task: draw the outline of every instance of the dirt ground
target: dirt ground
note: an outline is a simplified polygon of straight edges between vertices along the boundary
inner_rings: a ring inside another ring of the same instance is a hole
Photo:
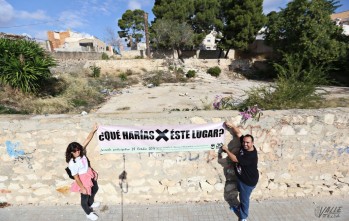
[[[201,109],[202,110],[212,107],[212,104],[216,96],[231,96],[238,101],[245,98],[245,91],[249,89],[266,83],[258,81],[244,80],[239,79],[233,80],[224,77],[216,79],[216,78],[211,79],[197,78],[195,82],[187,83],[162,84],[157,87],[148,88],[148,87],[141,84],[124,89],[121,92],[111,96],[109,100],[97,110],[97,113],[141,113],[162,112],[177,111]],[[320,90],[326,99],[333,98],[345,98],[349,101],[349,88],[343,87],[325,87]]]

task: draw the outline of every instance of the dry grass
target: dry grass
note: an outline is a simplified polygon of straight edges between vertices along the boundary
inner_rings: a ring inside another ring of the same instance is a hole
[[[56,114],[78,112],[85,111],[89,111],[104,101],[104,95],[99,92],[99,87],[95,84],[91,84],[92,78],[80,77],[75,77],[69,74],[65,74],[60,77],[67,87],[59,94],[55,96],[37,96],[25,94],[19,91],[16,91],[8,87],[4,87],[0,94],[0,100],[2,105],[9,110],[2,113],[13,113],[46,114]]]

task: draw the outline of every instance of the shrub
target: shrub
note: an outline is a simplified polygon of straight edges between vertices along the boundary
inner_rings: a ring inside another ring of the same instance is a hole
[[[127,69],[126,71],[126,75],[129,76],[134,74],[132,70],[131,69]]]
[[[195,77],[196,73],[196,71],[194,70],[189,70],[186,75],[187,78],[191,78]]]
[[[163,76],[165,73],[162,71],[152,71],[154,72],[150,72],[146,78],[144,80],[145,84],[153,84],[155,86],[159,86],[163,81],[162,82]]]
[[[303,59],[296,55],[286,55],[284,64],[275,64],[275,67],[278,73],[278,77],[274,85],[265,86],[254,88],[247,92],[248,99],[244,101],[243,107],[252,106],[256,104],[265,109],[278,109],[301,108],[307,108],[312,107],[319,101],[320,97],[316,92],[316,87],[327,82],[324,68],[320,65],[315,66],[310,64],[304,69]]]
[[[122,81],[126,81],[127,79],[127,74],[125,73],[121,73],[119,76],[120,80]]]
[[[45,53],[44,49],[35,42],[31,40],[23,40],[25,39],[18,40],[4,39],[0,39],[0,83],[2,83],[10,86],[13,88],[18,89],[26,93],[31,92],[36,93],[41,85],[44,85],[46,80],[50,78],[51,74],[49,68],[55,66],[56,64],[55,60],[49,55]]]
[[[176,73],[183,74],[184,74],[184,70],[182,68],[178,68],[177,70],[176,68]]]
[[[211,76],[218,77],[220,75],[221,71],[220,67],[216,66],[214,67],[212,67],[207,70],[207,73],[211,75]]]
[[[95,65],[91,66],[90,65],[90,69],[92,70],[92,72],[91,76],[95,78],[100,77],[101,69],[101,68]]]
[[[109,60],[109,57],[107,53],[103,52],[102,55],[102,60]]]

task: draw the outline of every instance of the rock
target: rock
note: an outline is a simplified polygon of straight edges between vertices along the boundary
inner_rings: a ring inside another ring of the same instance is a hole
[[[202,190],[208,192],[212,192],[214,189],[214,187],[208,183],[206,182],[200,182],[200,186]]]
[[[303,128],[301,128],[299,132],[297,134],[302,136],[303,135],[307,135],[308,133],[308,131]]]
[[[8,176],[0,176],[0,182],[2,182],[8,180]]]
[[[215,190],[220,192],[221,191],[225,190],[224,189],[224,184],[222,183],[216,183],[214,186]]]
[[[334,122],[335,115],[331,114],[326,114],[324,117],[324,122],[327,124],[332,125]]]
[[[217,179],[213,177],[213,178],[208,179],[207,182],[212,185],[216,184],[217,180]]]
[[[207,121],[200,117],[193,117],[190,119],[193,124],[206,124],[207,122]]]
[[[143,178],[141,179],[134,179],[129,181],[129,186],[141,186],[145,183],[145,179]]]
[[[173,187],[168,187],[168,191],[170,195],[173,195],[184,191],[182,189],[180,186],[171,186]]]
[[[327,173],[325,174],[320,175],[320,179],[328,181],[328,180],[332,179],[332,175]]]
[[[40,188],[38,189],[33,192],[35,196],[36,195],[40,196],[45,195],[51,195],[51,191],[47,188]]]
[[[170,187],[175,186],[177,182],[172,180],[164,179],[160,181],[161,185]]]
[[[289,136],[291,135],[295,135],[295,129],[294,131],[293,127],[286,125],[288,126],[283,126],[280,133],[283,135]]]
[[[268,186],[268,189],[273,190],[277,189],[278,188],[278,184],[273,183],[275,182],[270,182]]]
[[[267,178],[270,179],[275,179],[275,172],[270,172],[266,174]]]

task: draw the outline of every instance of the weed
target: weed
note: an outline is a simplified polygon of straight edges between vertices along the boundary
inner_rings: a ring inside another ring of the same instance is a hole
[[[189,70],[186,75],[187,78],[191,78],[195,77],[196,73],[196,71],[194,70]]]
[[[102,60],[109,60],[109,58],[108,53],[107,55],[104,51],[102,54]]]
[[[96,78],[100,77],[101,69],[102,68],[95,65],[91,66],[90,67],[90,68],[92,72],[91,76],[95,78]]]
[[[183,74],[184,74],[184,70],[181,68],[177,68],[176,71],[176,73]]]
[[[214,67],[212,67],[207,70],[207,73],[211,75],[211,76],[218,77],[220,75],[221,71],[220,67],[216,66]]]
[[[134,73],[131,69],[127,69],[126,71],[126,75],[129,76],[134,74]]]
[[[211,102],[208,101],[208,95],[207,97],[206,95],[205,100],[201,99],[199,100],[201,101],[203,105],[203,109],[206,110],[211,110],[212,109],[212,105]]]
[[[122,81],[126,81],[127,79],[127,74],[125,73],[121,73],[119,76],[120,80]]]
[[[71,100],[73,104],[75,107],[86,106],[88,105],[88,102],[86,100],[78,99],[73,99]]]

